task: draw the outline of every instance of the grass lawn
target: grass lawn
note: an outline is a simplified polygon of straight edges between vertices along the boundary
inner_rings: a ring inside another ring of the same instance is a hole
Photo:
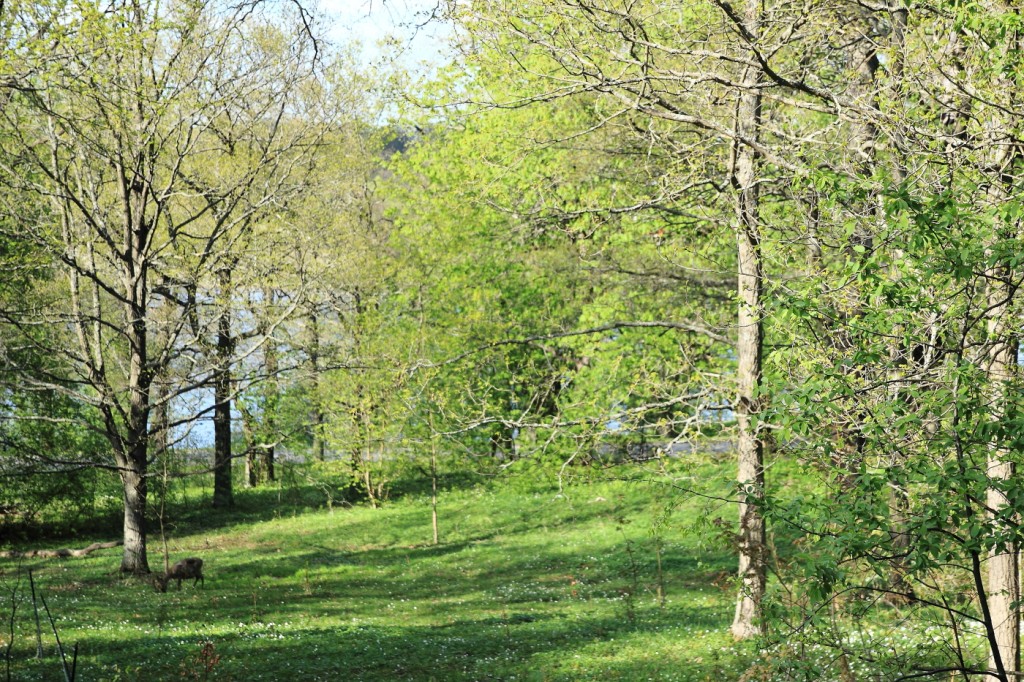
[[[7,645],[12,591],[23,568],[32,568],[66,647],[79,645],[78,679],[83,680],[560,680],[738,680],[753,661],[751,648],[734,644],[728,633],[735,594],[728,580],[736,561],[725,548],[709,549],[688,528],[710,503],[685,497],[655,536],[652,520],[671,492],[647,483],[602,482],[533,490],[481,487],[444,492],[440,505],[441,544],[431,544],[429,499],[408,495],[381,508],[307,509],[279,506],[269,492],[240,491],[237,510],[223,514],[204,511],[180,522],[170,541],[172,561],[189,555],[204,558],[205,586],[158,593],[145,581],[118,576],[119,550],[102,550],[82,559],[0,561],[3,613],[0,644]],[[52,631],[43,630],[44,660],[35,660],[35,633],[27,582],[18,585],[11,680],[61,680]],[[656,544],[660,541],[666,603],[659,605]],[[162,567],[158,538],[151,538],[151,566]],[[710,512],[731,519],[731,506]],[[91,537],[59,543],[83,547]]]

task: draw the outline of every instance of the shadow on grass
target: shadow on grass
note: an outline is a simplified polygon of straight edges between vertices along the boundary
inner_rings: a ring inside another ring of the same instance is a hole
[[[622,671],[620,679],[634,679],[644,655],[643,640],[663,630],[670,621],[717,629],[724,627],[721,618],[701,609],[672,609],[657,620],[633,622],[606,614],[571,618],[541,613],[504,611],[488,617],[437,625],[347,625],[330,628],[292,628],[271,623],[240,623],[231,631],[184,637],[156,633],[122,639],[92,637],[80,640],[79,672],[90,679],[110,679],[114,676],[101,670],[99,661],[118,661],[122,680],[188,680],[208,666],[210,679],[283,680],[422,680],[603,679],[610,663]],[[673,678],[699,680],[722,671],[721,662],[676,661],[676,665],[686,665],[685,676]],[[13,669],[27,673],[44,669],[56,673],[56,661],[36,662],[17,657]],[[17,679],[37,679],[29,673]],[[204,642],[212,643],[202,655]]]
[[[282,480],[257,488],[235,487],[234,504],[231,508],[213,509],[210,487],[177,491],[167,498],[164,518],[171,535],[180,536],[229,529],[237,525],[265,521],[328,509],[330,505],[337,511],[365,504],[367,498],[356,489],[333,486],[329,480],[318,483],[305,482],[300,475],[285,476],[282,467]],[[0,543],[7,541],[21,549],[64,545],[72,540],[84,544],[96,540],[108,540],[121,537],[123,513],[120,509],[104,509],[89,517],[77,517],[73,524],[57,519],[22,527],[5,527]],[[524,516],[512,524],[490,530],[469,531],[468,541],[488,539],[499,533],[528,531],[532,528],[584,521],[596,512],[586,510],[582,500],[577,500],[561,521],[533,524]],[[479,488],[485,490],[503,483],[471,472],[455,471],[443,474],[438,481],[443,501],[450,492]],[[393,482],[390,502],[429,493],[430,480],[407,474]],[[559,498],[554,482],[534,481],[520,493]],[[411,527],[424,532],[427,521],[425,516],[409,515],[407,525],[395,527],[396,534]],[[158,497],[155,490],[150,499],[150,536],[155,539],[158,522],[153,516],[158,506]],[[622,503],[621,511],[632,514],[635,501]],[[351,529],[368,544],[373,541],[356,526]],[[369,522],[362,524],[369,528],[376,528],[376,524]],[[298,469],[307,465],[292,465]]]
[[[652,603],[656,589],[653,555],[640,560],[623,552],[620,547],[594,542],[590,549],[601,557],[588,557],[545,540],[532,543],[521,541],[514,546],[491,543],[457,543],[434,546],[371,549],[347,552],[319,546],[304,552],[276,555],[269,547],[267,553],[238,557],[221,566],[212,561],[208,568],[206,589],[170,598],[216,602],[220,618],[238,622],[273,611],[277,618],[301,619],[310,612],[337,619],[374,618],[417,605],[422,616],[434,617],[443,614],[457,621],[483,610],[538,608],[561,610],[587,609],[589,602],[607,609],[612,602],[621,602],[622,609],[633,609],[632,601]],[[663,554],[662,563],[669,592],[703,593],[714,600],[718,591],[709,576],[725,571],[733,563],[729,555],[698,555],[682,548]],[[722,600],[731,601],[731,593]]]
[[[654,607],[654,556],[640,523],[630,527],[631,539],[611,526],[617,509],[595,504],[553,505],[543,499],[508,496],[508,500],[474,499],[479,518],[458,541],[439,544],[364,544],[376,536],[408,538],[424,521],[423,510],[406,504],[377,514],[318,516],[309,522],[244,529],[245,541],[209,554],[205,586],[157,595],[146,584],[119,581],[95,560],[83,560],[68,572],[56,564],[46,583],[63,596],[53,603],[66,617],[67,641],[80,643],[82,678],[133,680],[193,679],[202,666],[213,666],[208,679],[292,680],[634,680],[663,675],[674,680],[738,679],[737,662],[715,655],[675,653],[652,663],[648,640],[667,640],[666,630],[686,641],[695,632],[724,633],[728,625],[730,600],[704,584],[709,573],[733,568],[733,559],[723,552],[710,555],[678,542],[667,545],[662,562],[672,600],[664,610]],[[19,644],[16,680],[53,679],[52,661],[47,674],[37,674],[24,645]],[[721,652],[724,641],[694,647]],[[199,655],[205,641],[214,643],[205,660]],[[57,586],[73,577],[73,589]]]

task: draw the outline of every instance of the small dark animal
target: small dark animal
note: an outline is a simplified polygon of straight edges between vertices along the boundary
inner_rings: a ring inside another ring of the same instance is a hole
[[[183,579],[194,579],[193,585],[197,585],[201,580],[205,586],[205,582],[202,572],[203,560],[195,557],[183,559],[177,562],[172,566],[166,574],[156,576],[154,583],[156,588],[161,592],[166,592],[168,583],[172,580],[177,580],[179,591]]]

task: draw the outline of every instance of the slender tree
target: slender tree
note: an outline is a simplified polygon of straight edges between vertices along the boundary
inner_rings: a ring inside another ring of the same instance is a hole
[[[212,381],[218,368],[202,362],[196,337],[205,335],[199,311],[206,274],[240,226],[302,187],[297,175],[320,133],[322,118],[315,97],[317,46],[301,18],[289,11],[272,13],[259,1],[228,5],[211,2],[167,4],[142,0],[113,7],[87,4],[68,14],[58,2],[21,7],[26,32],[48,36],[47,54],[17,53],[20,62],[42,64],[3,109],[4,134],[0,140],[0,163],[11,190],[3,197],[7,214],[23,216],[17,231],[48,258],[48,265],[64,284],[35,310],[6,319],[26,339],[32,326],[46,322],[71,330],[71,339],[45,348],[63,363],[61,371],[45,376],[19,374],[24,386],[55,389],[96,411],[93,424],[107,439],[124,492],[124,572],[147,573],[146,516],[151,410]],[[195,361],[186,380],[156,397],[152,389],[157,377],[170,377],[169,365]],[[24,202],[42,209],[28,214],[20,209]],[[288,22],[297,29],[276,29],[275,22]],[[270,38],[289,35],[285,45]]]
[[[767,573],[765,520],[759,502],[764,490],[764,444],[757,421],[762,394],[763,312],[762,297],[764,272],[759,199],[760,155],[757,150],[761,134],[762,101],[760,91],[764,81],[759,65],[748,65],[744,70],[737,106],[731,179],[736,198],[738,253],[738,301],[737,379],[738,391],[735,409],[738,426],[738,478],[741,489],[739,509],[739,564],[740,592],[731,632],[738,638],[748,638],[764,631],[760,608],[765,594]],[[757,41],[760,34],[761,0],[752,0],[746,7],[742,28],[751,41]]]

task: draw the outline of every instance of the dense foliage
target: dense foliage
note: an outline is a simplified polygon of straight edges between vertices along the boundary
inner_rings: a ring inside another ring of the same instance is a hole
[[[75,2],[0,2],[0,176],[6,188],[0,202],[0,527],[30,541],[84,527],[108,529],[121,513],[122,573],[148,574],[153,532],[173,537],[177,516],[211,503],[227,516],[238,487],[317,490],[314,505],[382,507],[414,488],[428,490],[436,514],[449,476],[470,487],[485,479],[518,491],[554,484],[563,494],[610,479],[644,480],[659,592],[674,565],[661,563],[662,537],[682,494],[692,505],[682,529],[738,556],[732,635],[756,640],[761,656],[728,669],[747,679],[1013,679],[1021,672],[1019,556],[1024,495],[1016,470],[1024,451],[1019,350],[1022,281],[1024,22],[1013,4],[951,2],[534,0],[506,3],[436,3],[430,18],[452,26],[453,61],[416,85],[401,72],[362,71],[346,52],[324,41],[318,16],[301,2]],[[708,477],[695,453],[718,453]],[[624,613],[632,623],[635,593],[624,592]]]

